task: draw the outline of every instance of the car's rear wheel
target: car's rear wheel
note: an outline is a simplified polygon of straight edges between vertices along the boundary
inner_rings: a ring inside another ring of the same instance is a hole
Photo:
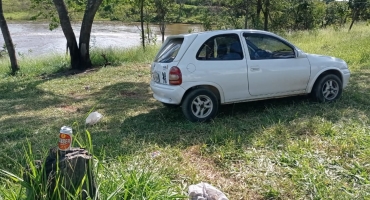
[[[331,102],[336,100],[341,97],[342,91],[342,82],[339,78],[339,77],[333,74],[327,74],[320,78],[316,83],[314,87],[313,94],[314,97],[317,101],[322,102]]]
[[[204,89],[198,89],[191,91],[184,99],[182,105],[182,110],[185,116],[189,121],[196,122],[204,122],[208,121],[213,118],[214,118],[217,113],[219,104],[217,98],[214,93],[208,90]]]

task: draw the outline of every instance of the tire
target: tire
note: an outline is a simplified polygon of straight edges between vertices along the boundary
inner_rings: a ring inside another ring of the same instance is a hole
[[[173,104],[163,103],[162,101],[163,106],[170,109],[178,108],[179,106],[180,105]]]
[[[184,99],[182,105],[182,110],[185,116],[189,121],[194,122],[206,122],[214,118],[218,111],[218,109],[219,103],[217,98],[214,93],[208,90],[204,89],[198,89],[191,91]]]
[[[342,82],[339,78],[339,77],[333,74],[327,74],[320,78],[315,84],[313,90],[313,96],[317,101],[322,102],[332,102],[336,100],[341,97],[342,91]]]

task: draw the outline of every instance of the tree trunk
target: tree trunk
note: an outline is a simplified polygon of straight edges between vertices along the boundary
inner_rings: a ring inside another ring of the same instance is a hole
[[[262,9],[262,0],[258,0],[257,3],[256,19],[257,24],[255,24],[256,28],[259,28],[260,24],[260,16]]]
[[[72,69],[84,70],[91,67],[92,65],[89,52],[90,48],[90,41],[92,25],[95,15],[99,7],[103,0],[88,0],[81,27],[79,45],[77,45],[77,41],[69,18],[66,4],[61,0],[52,0],[55,6],[59,16],[60,22],[62,29],[67,41],[67,45],[70,51],[71,61],[71,65]]]
[[[264,19],[264,30],[267,31],[268,31],[268,24],[269,20],[268,18],[269,16],[269,12],[270,0],[266,0],[265,3]]]
[[[147,44],[151,44],[152,40],[151,35],[151,30],[149,26],[149,22],[146,22],[146,26],[147,36],[147,41],[148,39]]]
[[[5,43],[9,56],[11,64],[11,68],[13,76],[19,69],[20,69],[17,62],[16,54],[15,50],[10,33],[4,16],[3,14],[2,1],[3,0],[0,0],[0,23],[1,29]]]
[[[355,19],[352,19],[348,32],[351,30],[353,25],[355,21]]]
[[[176,22],[179,23],[181,19],[184,6],[184,1],[182,0],[179,2],[179,5],[178,16]]]
[[[81,27],[79,42],[79,46],[81,61],[80,65],[82,69],[92,68],[92,65],[89,52],[90,52],[90,41],[92,26],[94,19],[96,13],[103,0],[88,0]]]
[[[352,19],[348,32],[351,30],[353,25],[357,18],[359,9],[358,8],[354,8],[352,16]]]
[[[245,13],[246,11],[245,16],[244,28],[247,29],[248,29],[248,23],[249,11],[249,7],[248,0],[245,0]]]
[[[144,23],[144,0],[140,0],[140,16],[141,28],[141,32],[142,44],[144,51],[145,49],[145,38]]]
[[[149,13],[147,8],[145,11],[145,22],[147,34],[147,44],[151,44],[152,40],[152,36],[151,38],[152,33],[149,24],[150,26],[149,22],[150,24],[150,18]]]
[[[53,0],[55,6],[59,16],[61,26],[65,37],[67,41],[67,45],[70,51],[71,61],[71,65],[72,69],[83,69],[83,68],[80,64],[81,60],[79,50],[74,32],[73,31],[70,20],[68,15],[68,11],[64,1],[60,0]]]
[[[165,21],[161,21],[160,24],[160,28],[159,26],[162,37],[162,43],[164,43],[164,37],[165,33],[166,25]]]

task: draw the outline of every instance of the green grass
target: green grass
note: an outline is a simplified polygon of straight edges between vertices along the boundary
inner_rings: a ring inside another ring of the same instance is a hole
[[[30,12],[31,4],[31,2],[26,0],[4,0],[2,1],[3,7],[4,15],[7,20],[29,20],[35,13]]]
[[[56,145],[60,126],[72,124],[78,138],[84,138],[84,120],[92,109],[104,114],[102,121],[96,125],[87,128],[91,134],[97,164],[99,191],[105,200],[113,193],[113,199],[124,199],[124,193],[130,193],[140,195],[140,191],[145,191],[142,186],[147,184],[151,189],[147,194],[152,197],[156,195],[149,192],[159,191],[160,199],[167,199],[172,195],[180,195],[185,194],[189,185],[203,181],[211,183],[226,193],[229,199],[367,199],[370,194],[370,156],[370,62],[366,55],[370,55],[370,34],[366,25],[356,25],[352,31],[328,29],[311,32],[286,33],[285,36],[306,52],[331,55],[342,58],[348,62],[352,73],[349,85],[344,91],[341,99],[335,103],[325,104],[314,103],[306,97],[296,97],[222,106],[216,119],[209,123],[191,123],[185,120],[180,110],[166,108],[152,98],[152,94],[149,87],[150,71],[148,64],[155,53],[155,47],[145,53],[138,49],[121,51],[117,50],[97,50],[93,55],[94,62],[104,64],[99,55],[104,51],[114,66],[103,67],[73,75],[65,72],[68,61],[65,57],[21,61],[22,72],[16,77],[9,76],[7,60],[0,63],[0,139],[2,143],[0,154],[0,169],[4,169],[20,176],[25,160],[23,147],[30,143],[35,157],[40,158],[45,150]],[[21,187],[10,179],[1,179],[0,184],[0,199],[17,199]],[[151,154],[157,151],[161,152],[159,156],[153,158]],[[130,199],[144,199],[137,196]]]

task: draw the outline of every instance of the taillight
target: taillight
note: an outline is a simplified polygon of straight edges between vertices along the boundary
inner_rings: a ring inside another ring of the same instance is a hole
[[[181,85],[182,83],[182,75],[181,71],[178,67],[174,66],[173,68],[172,66],[169,72],[169,81],[170,85]]]

